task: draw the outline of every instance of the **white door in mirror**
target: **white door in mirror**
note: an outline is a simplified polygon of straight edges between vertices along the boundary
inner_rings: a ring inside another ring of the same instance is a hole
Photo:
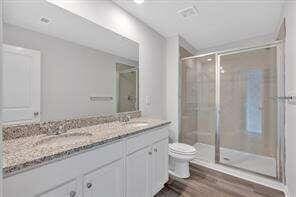
[[[37,51],[23,48],[9,45],[3,45],[3,71],[2,75],[3,79],[3,110],[2,115],[4,123],[14,123],[35,122],[40,120],[40,106],[41,84],[41,55],[40,51]]]

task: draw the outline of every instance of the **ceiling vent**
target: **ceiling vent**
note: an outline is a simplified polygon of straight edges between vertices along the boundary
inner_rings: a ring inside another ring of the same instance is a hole
[[[49,19],[45,18],[41,18],[40,21],[44,23],[49,23],[51,21]]]
[[[178,11],[177,13],[184,18],[188,18],[198,14],[198,9],[194,6],[190,7],[189,7]]]

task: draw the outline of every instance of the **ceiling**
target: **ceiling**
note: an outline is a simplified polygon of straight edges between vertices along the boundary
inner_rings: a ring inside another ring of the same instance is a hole
[[[45,1],[46,0],[20,0],[16,1],[4,0],[4,22],[7,23],[18,26],[35,31],[72,42],[95,49],[97,49],[105,52],[132,60],[138,61],[138,44],[111,31],[106,29],[83,18]],[[50,20],[50,23],[44,23],[39,20],[42,18],[46,18]]]
[[[130,0],[112,0],[117,4],[124,9],[151,27],[165,37],[180,35],[186,39],[189,43],[199,50],[206,49],[255,37],[260,37],[269,36],[275,33],[280,21],[282,11],[283,3],[279,1],[249,0],[250,1],[238,0],[219,1],[205,0],[201,1],[197,0],[147,0],[142,4],[137,4]],[[198,10],[198,14],[189,18],[182,18],[177,12],[180,10],[194,5]]]

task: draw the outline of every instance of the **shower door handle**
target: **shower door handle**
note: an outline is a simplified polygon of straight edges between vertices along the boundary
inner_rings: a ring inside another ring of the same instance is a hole
[[[278,101],[279,100],[284,101],[285,103],[285,100],[288,104],[295,105],[296,105],[296,96],[290,95],[292,96],[282,96],[276,97]]]
[[[292,100],[293,98],[293,96],[281,96],[283,97],[280,96],[276,98],[279,98],[277,99],[284,100]]]
[[[295,97],[291,96],[276,96],[278,97],[273,97],[273,99],[280,100],[291,100]]]

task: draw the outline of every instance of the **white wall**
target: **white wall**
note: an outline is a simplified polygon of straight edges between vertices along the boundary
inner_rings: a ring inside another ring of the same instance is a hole
[[[286,38],[286,50],[285,48],[286,56],[286,91],[288,95],[291,93],[296,96],[296,2],[287,1],[284,11],[284,15],[286,19],[286,27],[287,31]],[[289,193],[289,197],[296,197],[296,137],[296,105],[292,105],[288,104],[286,110],[286,169],[287,185]]]
[[[170,140],[174,141],[174,142],[178,141],[179,121],[179,113],[180,109],[179,98],[179,36],[175,36],[173,37],[167,38],[166,49],[166,119],[172,121],[171,125],[170,126]]]
[[[41,80],[42,93],[41,98],[41,121],[53,120],[93,115],[113,114],[116,113],[116,63],[121,63],[133,66],[137,66],[138,62],[133,61],[97,50],[86,47],[60,39],[12,25],[4,24],[3,38],[4,43],[25,48],[41,51]],[[113,101],[91,101],[89,96],[107,96],[113,97]]]
[[[81,16],[95,23],[113,31],[119,34],[139,43],[139,63],[140,61],[139,70],[139,95],[140,99],[139,101],[140,109],[145,116],[165,117],[164,105],[165,101],[163,92],[166,90],[163,82],[165,58],[165,39],[160,35],[112,2],[110,1],[82,1],[84,0],[76,1],[68,1],[48,0],[63,8]],[[147,105],[145,101],[147,97],[151,97],[151,104]]]

